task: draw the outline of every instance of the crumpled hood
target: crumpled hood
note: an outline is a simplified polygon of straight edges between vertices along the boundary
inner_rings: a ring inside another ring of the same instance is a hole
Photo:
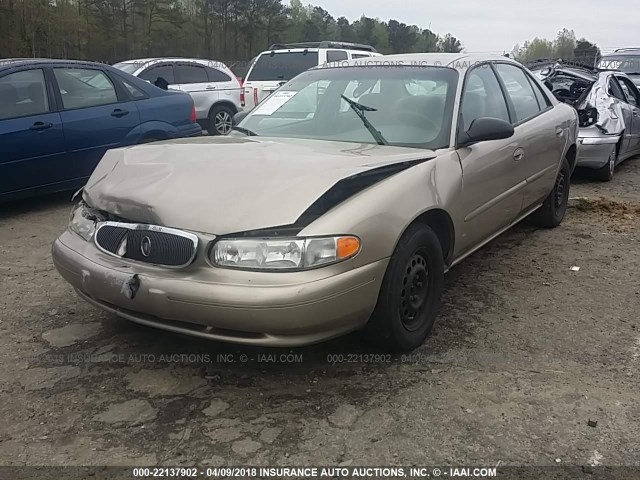
[[[341,179],[386,165],[435,158],[434,151],[408,148],[336,142],[290,139],[230,137],[204,137],[149,144],[108,151],[89,179],[83,193],[84,200],[91,206],[134,222],[147,223],[218,235],[293,224],[312,203]]]

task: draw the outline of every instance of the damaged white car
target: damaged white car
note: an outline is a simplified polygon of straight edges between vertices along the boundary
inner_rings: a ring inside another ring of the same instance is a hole
[[[625,74],[619,71],[605,70],[555,62],[538,62],[528,67],[542,80],[558,100],[573,106],[578,112],[580,120],[578,166],[595,169],[597,178],[606,181],[612,180],[616,166],[629,157],[640,154],[640,93],[632,80]]]

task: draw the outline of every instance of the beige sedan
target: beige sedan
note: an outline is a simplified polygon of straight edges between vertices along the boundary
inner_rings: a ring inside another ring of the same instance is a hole
[[[390,350],[408,351],[421,345],[432,328],[439,308],[445,271],[528,215],[545,228],[558,226],[566,213],[571,172],[575,165],[578,121],[575,109],[557,102],[546,88],[519,64],[502,57],[471,57],[460,54],[417,54],[370,59],[315,68],[288,82],[244,118],[229,137],[178,140],[109,151],[91,176],[71,217],[69,227],[53,244],[53,261],[61,274],[87,302],[137,323],[213,340],[265,346],[294,346],[319,342],[363,328],[367,337]]]

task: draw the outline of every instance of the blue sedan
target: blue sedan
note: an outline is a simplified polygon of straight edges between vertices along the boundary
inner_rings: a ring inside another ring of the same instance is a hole
[[[0,202],[35,195],[79,188],[84,184],[107,149],[160,140],[201,135],[201,129],[196,122],[193,100],[187,94],[164,90],[109,66],[89,61],[35,60],[0,60]]]

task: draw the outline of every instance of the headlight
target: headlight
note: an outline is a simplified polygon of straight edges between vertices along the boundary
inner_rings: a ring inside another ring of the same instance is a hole
[[[248,239],[224,239],[215,243],[210,252],[210,259],[213,264],[220,267],[256,270],[296,270],[307,269],[339,262],[354,256],[360,249],[360,242],[358,238],[353,236],[341,236],[339,237],[326,237],[290,238],[286,239],[276,238]]]
[[[77,234],[87,241],[90,241],[96,229],[96,223],[97,219],[94,213],[88,208],[84,202],[80,202],[71,212],[69,224],[69,229]]]

